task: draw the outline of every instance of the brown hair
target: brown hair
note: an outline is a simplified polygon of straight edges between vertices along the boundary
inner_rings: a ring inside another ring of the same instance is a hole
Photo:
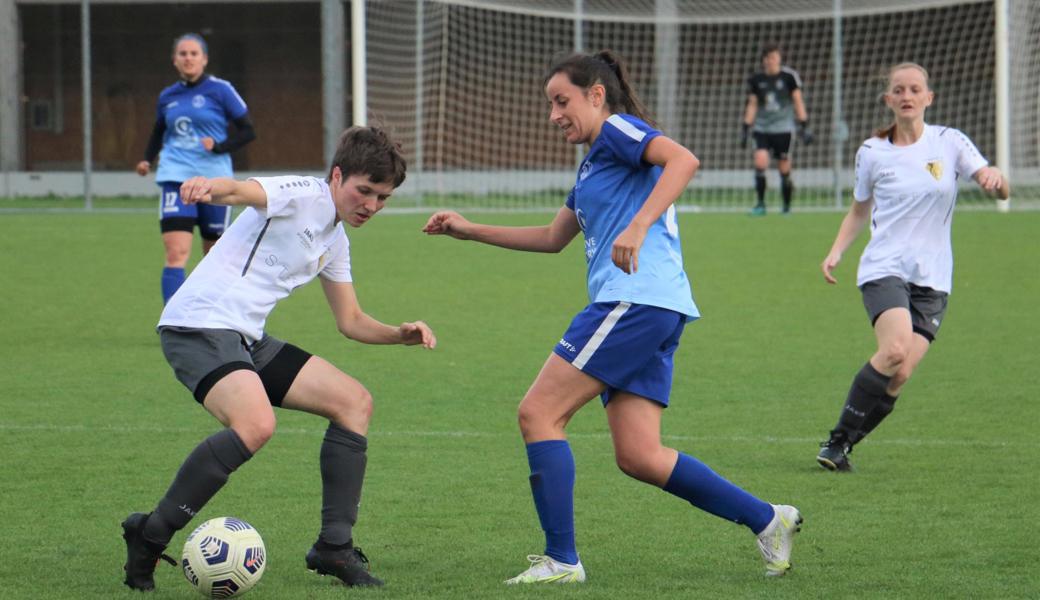
[[[766,41],[762,46],[760,52],[760,58],[764,58],[768,55],[774,52],[782,53],[781,47],[779,42],[773,41]]]
[[[374,183],[392,182],[395,189],[405,180],[407,164],[402,154],[401,146],[390,138],[386,131],[377,127],[368,127],[354,126],[346,130],[341,134],[326,181],[331,181],[333,169],[338,166],[344,179],[352,175],[365,175]]]
[[[896,71],[907,69],[917,69],[923,76],[927,87],[929,80],[929,75],[926,69],[917,63],[909,62],[903,62],[892,66],[888,69],[886,81],[886,91],[879,94],[879,101],[884,104],[884,99],[887,94],[887,90],[891,83],[891,78]],[[876,129],[873,133],[874,137],[885,139],[890,139],[894,133],[896,128],[896,122],[894,121],[887,125]]]
[[[604,86],[607,106],[612,112],[631,114],[652,125],[654,124],[646,108],[636,94],[629,81],[627,69],[620,57],[610,50],[605,49],[593,54],[575,53],[556,58],[551,64],[543,78],[543,88],[556,73],[566,73],[571,83],[586,91],[597,83]]]
[[[189,32],[181,35],[174,39],[171,54],[176,55],[178,44],[185,40],[189,40],[196,41],[200,46],[203,54],[208,57],[208,46],[205,40],[199,33]]]

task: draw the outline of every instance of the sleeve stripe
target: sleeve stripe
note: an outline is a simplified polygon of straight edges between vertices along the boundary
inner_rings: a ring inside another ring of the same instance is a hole
[[[799,75],[795,70],[787,66],[783,66],[782,71],[786,72],[792,76],[795,80],[798,87],[800,88],[804,87]]]
[[[236,89],[232,86],[230,82],[226,81],[217,77],[211,76],[211,80],[224,85],[229,89],[234,96],[241,104],[242,108],[248,110],[248,108],[244,100],[238,93]]]
[[[623,133],[637,142],[641,142],[646,135],[646,132],[641,131],[617,114],[613,114],[606,120],[611,124],[622,133]]]

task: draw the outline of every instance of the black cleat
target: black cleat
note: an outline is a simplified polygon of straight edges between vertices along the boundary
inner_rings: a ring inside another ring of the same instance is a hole
[[[848,455],[851,451],[851,446],[842,438],[837,438],[833,435],[829,441],[821,443],[821,449],[816,458],[817,462],[824,468],[831,471],[852,471],[852,466],[848,459]]]
[[[143,528],[150,514],[138,513],[132,513],[122,523],[123,535],[127,548],[127,561],[124,566],[126,576],[124,583],[132,589],[144,591],[153,591],[155,586],[153,576],[157,564],[160,559],[165,560],[173,565],[177,564],[172,558],[163,553],[165,547],[147,540],[143,536]]]
[[[369,573],[369,561],[360,548],[353,547],[337,550],[320,550],[314,545],[306,554],[306,565],[308,570],[314,571],[320,575],[331,575],[336,577],[345,585],[349,587],[371,586],[376,587],[381,586],[385,583]]]

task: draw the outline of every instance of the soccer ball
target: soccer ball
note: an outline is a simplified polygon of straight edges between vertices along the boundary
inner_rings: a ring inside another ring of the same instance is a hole
[[[183,549],[181,564],[186,580],[202,595],[209,598],[229,598],[246,592],[260,580],[266,565],[266,555],[264,543],[258,531],[245,521],[231,517],[221,517],[208,520],[195,529],[187,538]]]

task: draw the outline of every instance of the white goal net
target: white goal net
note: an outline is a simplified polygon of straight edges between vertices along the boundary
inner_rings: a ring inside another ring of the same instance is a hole
[[[783,47],[784,63],[800,73],[815,143],[793,145],[795,210],[832,208],[848,199],[852,160],[859,144],[890,117],[878,100],[887,66],[904,61],[918,62],[930,71],[936,99],[926,119],[963,129],[994,164],[997,158],[996,41],[994,0],[874,0],[868,3],[846,2],[840,18],[841,85],[836,88],[834,0],[369,0],[366,4],[369,119],[389,125],[406,148],[410,169],[398,206],[410,199],[420,206],[462,206],[504,210],[559,207],[572,183],[578,153],[548,121],[548,106],[541,89],[543,72],[554,53],[611,48],[626,58],[636,89],[665,133],[688,147],[701,159],[702,168],[679,204],[693,210],[745,210],[754,202],[751,150],[740,146],[740,126],[747,95],[746,79],[760,67],[759,49],[765,41],[776,41]],[[1040,4],[1032,0],[1009,0],[1011,17],[1010,163],[1016,203],[1040,203],[1040,152],[1038,138],[1040,75]],[[779,201],[778,175],[773,164],[768,174],[767,203],[774,208]],[[962,203],[989,206],[992,202],[966,188]]]

